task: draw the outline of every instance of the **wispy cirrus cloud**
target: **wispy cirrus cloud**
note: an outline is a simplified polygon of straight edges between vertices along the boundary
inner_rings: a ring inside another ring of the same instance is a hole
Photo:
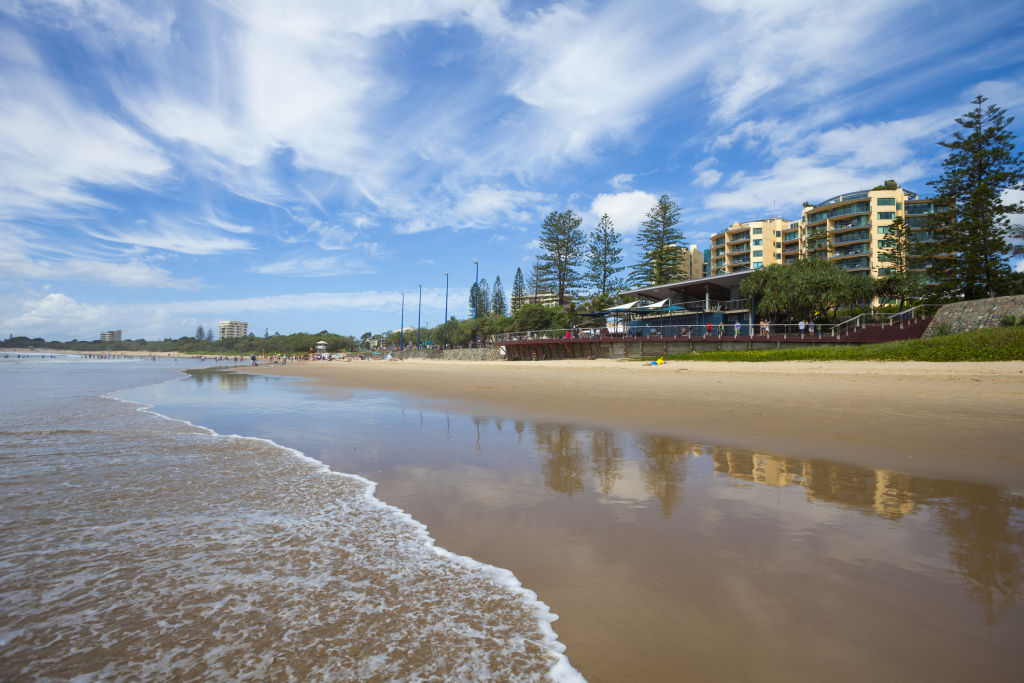
[[[0,252],[0,278],[10,283],[21,281],[73,281],[130,288],[193,290],[202,287],[199,278],[177,278],[167,269],[148,263],[137,257],[126,257],[121,254],[114,254],[104,259],[91,257],[65,245],[56,247],[34,231],[20,229],[16,226],[8,224],[2,226],[5,236],[4,247]]]
[[[106,202],[92,190],[96,187],[153,189],[171,167],[161,150],[124,123],[86,103],[76,100],[65,86],[50,76],[33,48],[21,36],[0,29],[0,59],[5,60],[4,76],[0,82],[0,217],[10,218],[58,211],[68,214],[85,207],[107,206]]]

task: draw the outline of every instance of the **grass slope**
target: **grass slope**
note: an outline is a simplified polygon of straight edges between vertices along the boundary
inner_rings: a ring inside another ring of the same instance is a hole
[[[666,360],[754,361],[812,360],[875,360],[948,362],[953,361],[991,361],[1024,360],[1024,326],[972,330],[961,334],[858,346],[850,345],[763,350],[713,351],[664,356]]]

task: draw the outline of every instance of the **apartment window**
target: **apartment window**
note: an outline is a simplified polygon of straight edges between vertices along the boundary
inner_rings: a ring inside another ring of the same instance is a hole
[[[762,255],[762,251],[760,250],[756,250],[752,252],[752,256],[755,257],[761,257]]]
[[[877,220],[890,220],[896,217],[894,212],[877,212]]]
[[[883,197],[877,199],[877,204],[880,206],[895,206],[896,202],[895,198],[887,198]]]
[[[762,244],[762,240],[760,239],[757,239],[753,240],[753,245],[756,246],[761,246]]]
[[[897,202],[895,206],[896,206],[897,211],[902,210],[902,204],[901,202]]]
[[[759,269],[763,267],[763,264],[760,262],[753,262],[752,265],[752,269]]]
[[[781,242],[776,241],[775,243],[774,241],[774,247],[777,248],[781,248]]]
[[[781,258],[781,252],[775,252],[775,259],[777,259],[777,260]]]
[[[753,234],[758,235],[762,234],[762,228],[753,228]]]
[[[892,241],[888,240],[878,240],[878,248],[885,249],[890,248],[894,246]]]

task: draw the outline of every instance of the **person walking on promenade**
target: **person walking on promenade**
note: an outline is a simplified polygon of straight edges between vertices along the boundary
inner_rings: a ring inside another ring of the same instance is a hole
[[[734,325],[734,337],[738,338],[740,335],[742,326],[739,320],[737,320]]]
[[[802,338],[804,337],[806,330],[806,326],[807,324],[805,320],[801,319],[798,325],[800,336]]]

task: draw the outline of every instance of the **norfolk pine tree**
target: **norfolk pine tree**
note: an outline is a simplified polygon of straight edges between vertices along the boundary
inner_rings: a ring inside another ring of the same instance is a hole
[[[533,302],[535,304],[540,294],[550,292],[551,286],[551,280],[550,275],[546,266],[538,255],[531,267],[526,281],[527,291],[532,292]]]
[[[648,286],[664,284],[678,280],[681,276],[679,269],[679,245],[684,239],[683,233],[674,227],[679,223],[680,208],[664,193],[655,205],[647,214],[647,218],[637,236],[637,243],[643,256],[641,261],[631,268],[630,280],[637,286]]]
[[[576,269],[580,264],[585,244],[585,235],[581,228],[582,220],[572,209],[562,212],[552,212],[546,217],[542,226],[539,242],[542,252],[539,259],[555,288],[558,305],[565,305],[569,292],[579,284],[579,276]]]
[[[1011,293],[1014,280],[1008,257],[1024,252],[1020,242],[1015,247],[1010,241],[1024,239],[1024,227],[1010,224],[1009,215],[1024,212],[1024,205],[1003,203],[1004,191],[1024,188],[1024,155],[1016,151],[1013,133],[1008,129],[1014,118],[1005,116],[1005,110],[993,105],[983,106],[987,99],[979,94],[972,102],[975,108],[955,121],[965,130],[955,132],[952,141],[938,143],[951,151],[943,163],[944,172],[940,178],[929,183],[935,188],[938,201],[948,209],[933,218],[935,241],[928,245],[927,254],[930,258],[928,274],[937,284],[935,294],[937,298],[963,298],[968,300]]]
[[[518,268],[514,277],[511,295],[511,311],[513,316],[523,304],[526,293],[524,278],[521,268]]]
[[[624,269],[622,265],[621,235],[615,231],[612,221],[607,214],[603,214],[599,222],[589,237],[586,256],[587,270],[584,275],[584,280],[598,297],[604,298],[611,293],[622,288],[622,282],[616,275]]]
[[[490,310],[492,314],[503,317],[508,314],[504,291],[500,276],[496,276],[493,286]]]
[[[914,257],[919,249],[914,235],[902,216],[897,216],[888,227],[887,238],[880,257],[887,265],[889,273],[878,282],[877,287],[879,296],[898,299],[898,309],[901,311],[906,301],[920,293],[921,287],[919,272],[916,272],[918,259]]]
[[[490,290],[487,280],[484,278],[479,279],[479,316],[486,316],[490,314],[491,297]]]

